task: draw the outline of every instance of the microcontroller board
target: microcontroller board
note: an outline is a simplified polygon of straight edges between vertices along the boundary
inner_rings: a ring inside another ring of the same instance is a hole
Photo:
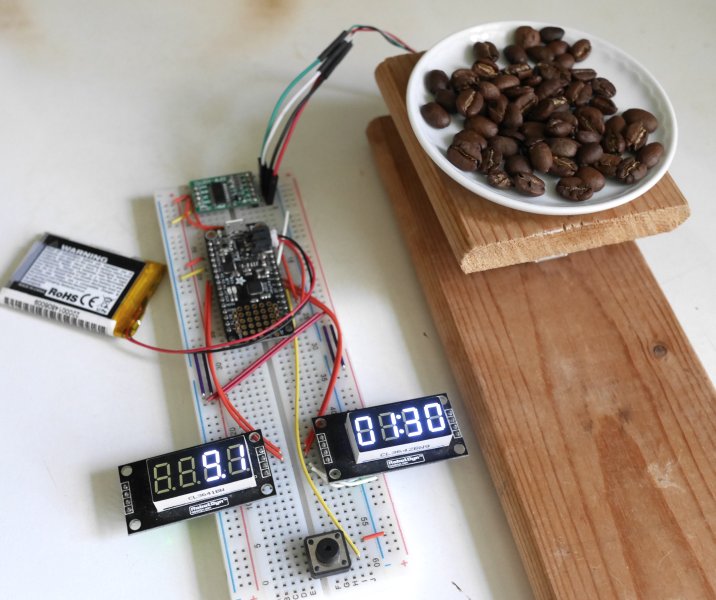
[[[247,171],[229,175],[217,176],[209,178],[194,180],[189,183],[194,206],[197,213],[206,213],[225,209],[254,207],[259,205],[259,196],[252,173]]]
[[[209,230],[205,236],[208,256],[217,291],[221,316],[227,340],[234,340],[255,334],[269,327],[288,313],[289,309],[284,286],[280,275],[269,227],[263,223],[250,223],[244,226],[238,225],[227,226],[224,230]],[[287,334],[293,331],[293,325],[289,320],[285,325],[275,330],[270,336]]]

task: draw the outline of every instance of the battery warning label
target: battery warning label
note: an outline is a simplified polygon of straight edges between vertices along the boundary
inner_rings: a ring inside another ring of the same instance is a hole
[[[68,251],[66,243],[60,248],[44,247],[27,271],[18,282],[42,293],[47,298],[69,304],[103,315],[109,315],[115,304],[135,274],[132,270],[109,264],[106,257],[87,252]]]

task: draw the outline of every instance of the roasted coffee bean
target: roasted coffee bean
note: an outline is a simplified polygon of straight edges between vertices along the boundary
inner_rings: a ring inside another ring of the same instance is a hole
[[[497,99],[500,95],[500,90],[493,82],[487,81],[480,81],[477,85],[476,89],[480,92],[483,97],[485,101],[491,101]]]
[[[568,84],[564,91],[564,95],[568,100],[571,104],[575,104],[581,93],[587,84],[581,81],[573,81]]]
[[[529,173],[519,173],[513,176],[513,180],[516,190],[521,194],[534,197],[544,194],[545,188],[545,182],[538,177]]]
[[[606,130],[601,142],[603,148],[605,152],[615,154],[622,154],[626,149],[626,143],[622,134]]]
[[[515,42],[518,46],[522,46],[523,48],[527,48],[539,45],[541,41],[539,32],[530,26],[520,26],[515,31],[514,38],[515,36]]]
[[[451,119],[449,113],[441,106],[435,102],[429,102],[421,107],[420,110],[421,114],[426,122],[431,126],[435,128],[446,128],[450,123]]]
[[[501,124],[503,128],[515,129],[516,130],[523,124],[523,115],[520,107],[513,102],[513,103],[508,104],[502,124]]]
[[[616,177],[617,168],[621,161],[621,156],[614,154],[605,153],[597,162],[591,165],[607,177]]]
[[[577,153],[579,149],[579,145],[574,139],[563,137],[557,137],[555,138],[550,138],[547,142],[553,155],[570,158],[574,157]]]
[[[513,64],[516,63],[527,63],[528,59],[527,53],[523,47],[515,44],[505,46],[503,53],[508,61]]]
[[[592,81],[596,77],[597,73],[593,69],[589,68],[582,68],[578,69],[572,69],[571,73],[573,80],[586,81]]]
[[[514,63],[504,68],[504,73],[517,76],[521,80],[531,76],[533,72],[532,68],[526,63]]]
[[[588,166],[584,166],[577,169],[576,176],[579,178],[585,183],[591,187],[594,192],[599,192],[605,187],[606,180],[603,174],[593,167]]]
[[[552,51],[554,56],[556,57],[560,56],[565,53],[569,50],[569,46],[564,40],[558,39],[560,40],[554,40],[548,43],[547,42],[547,47]]]
[[[517,86],[520,84],[520,79],[513,75],[501,74],[494,78],[492,82],[500,91],[504,91],[505,89]]]
[[[517,154],[507,158],[505,162],[505,169],[511,176],[519,173],[532,173],[532,169],[528,160],[523,155]]]
[[[577,152],[576,157],[576,162],[581,166],[587,166],[596,163],[604,153],[602,146],[597,142],[582,145]]]
[[[551,79],[545,80],[534,90],[539,101],[559,94],[564,90],[565,86],[564,82],[558,78]]]
[[[428,72],[425,79],[426,86],[429,92],[433,94],[440,90],[445,89],[449,86],[450,81],[448,75],[442,70],[435,69]]]
[[[552,165],[548,173],[554,175],[561,177],[573,176],[578,169],[576,162],[570,158],[562,157],[554,157]]]
[[[519,85],[504,89],[502,92],[509,99],[515,99],[522,95],[529,94],[534,94],[534,90],[533,87],[526,85]]]
[[[514,187],[512,180],[508,174],[504,171],[500,169],[494,169],[488,173],[487,180],[488,184],[494,187],[502,189],[506,189]]]
[[[480,165],[482,158],[481,151],[478,145],[462,140],[458,140],[453,142],[448,148],[447,153],[447,159],[460,170],[471,172],[476,170]]]
[[[523,85],[529,86],[533,88],[537,87],[544,79],[538,74],[534,74],[522,80]]]
[[[499,75],[500,69],[496,63],[488,59],[481,59],[474,63],[472,69],[478,75],[480,79],[486,79],[488,80],[493,79]]]
[[[542,42],[547,43],[557,40],[561,40],[565,34],[564,29],[554,26],[548,26],[543,28],[539,31]]]
[[[489,139],[495,136],[498,132],[498,125],[483,115],[479,115],[468,119],[467,118],[465,125],[467,129],[471,129],[475,131],[485,138]]]
[[[592,82],[593,91],[595,95],[607,98],[612,98],[616,93],[616,89],[614,85],[608,80],[602,77],[596,77]]]
[[[473,49],[474,55],[477,60],[485,58],[493,61],[497,61],[499,58],[499,52],[495,45],[491,42],[487,41],[488,42],[478,42],[474,44]]]
[[[488,144],[486,139],[475,131],[470,129],[463,129],[455,135],[453,139],[453,143],[457,143],[462,141],[477,145],[480,152],[486,148]]]
[[[554,80],[552,79],[562,80],[563,86],[566,80],[566,73],[558,66],[552,63],[539,62],[535,67],[534,71],[540,75],[545,80]]]
[[[530,112],[530,118],[539,121],[546,121],[552,114],[569,108],[569,104],[567,100],[564,96],[555,96],[557,97],[547,98],[537,103],[535,107]]]
[[[500,135],[497,135],[489,140],[489,147],[492,147],[499,151],[503,158],[507,158],[517,154],[519,150],[518,142],[513,138]]]
[[[611,99],[601,96],[595,96],[591,98],[589,103],[592,107],[596,108],[605,115],[613,115],[617,112],[617,108],[615,104]]]
[[[473,89],[465,89],[458,94],[455,104],[458,113],[466,117],[470,117],[475,116],[482,111],[484,104],[484,100],[481,94],[477,91]]]
[[[572,135],[575,129],[575,125],[559,117],[561,115],[566,113],[557,113],[557,115],[552,117],[546,122],[545,133],[551,137],[566,137]]]
[[[632,108],[625,111],[622,115],[628,125],[637,122],[641,122],[648,133],[652,133],[658,128],[658,121],[654,115],[648,111],[636,108]]]
[[[582,106],[588,103],[592,96],[592,89],[590,84],[579,80],[575,80],[568,85],[565,89],[564,95],[573,106]]]
[[[571,69],[576,61],[573,55],[569,51],[555,57],[554,63],[559,66],[566,69]]]
[[[487,103],[486,113],[487,117],[497,124],[499,124],[503,121],[508,103],[508,99],[504,95],[500,95],[496,100]]]
[[[662,144],[658,142],[653,142],[646,145],[637,152],[637,159],[649,169],[656,165],[661,159],[664,153],[664,148]]]
[[[576,99],[575,100],[574,105],[578,107],[583,106],[588,104],[593,96],[591,84],[587,82],[583,88],[580,91]]]
[[[513,102],[523,114],[533,108],[537,104],[538,100],[536,95],[532,92],[518,96]]]
[[[522,126],[521,129],[522,132],[528,140],[537,140],[542,141],[545,136],[545,124],[540,122],[532,121],[525,121]]]
[[[478,168],[478,170],[484,173],[487,173],[494,169],[500,167],[503,158],[501,153],[498,149],[488,145],[488,147],[482,151],[482,161]]]
[[[479,80],[477,73],[471,69],[458,69],[452,73],[450,80],[451,86],[455,92],[459,92],[465,89],[475,86]]]
[[[552,62],[555,57],[553,53],[549,48],[545,46],[540,46],[539,45],[526,48],[526,52],[529,58],[536,62]]]
[[[580,130],[576,131],[575,138],[580,144],[584,144],[596,142],[600,142],[602,138],[602,134],[594,131]]]
[[[647,166],[640,162],[634,157],[628,157],[621,160],[616,170],[616,176],[622,183],[632,184],[642,179],[647,174]]]
[[[578,177],[573,176],[560,179],[556,187],[558,193],[564,198],[573,201],[582,201],[587,200],[593,196],[593,189]]]
[[[597,133],[601,136],[604,132],[604,125],[603,116],[601,112],[594,108],[585,106],[579,108],[574,112],[578,120],[578,124],[580,129],[585,131],[589,131]]]
[[[546,142],[538,142],[530,147],[529,152],[529,158],[533,169],[540,172],[547,173],[551,167],[553,162],[553,156],[550,148]]]
[[[453,114],[457,112],[456,104],[456,100],[457,96],[452,89],[446,89],[442,90],[438,90],[435,96],[435,101],[447,111],[448,113]]]
[[[516,140],[519,144],[524,145],[525,140],[525,136],[520,132],[518,128],[514,128],[505,126],[507,119],[507,114],[506,118],[501,127],[499,131],[499,135],[512,138]],[[508,104],[508,114],[510,110],[510,106]]]
[[[614,115],[608,119],[605,123],[605,134],[610,133],[623,133],[626,127],[626,122],[622,116],[618,115]]]
[[[576,62],[580,62],[584,60],[588,57],[591,52],[591,43],[586,39],[581,39],[573,44],[570,49],[571,54],[573,55]]]
[[[637,151],[646,145],[648,137],[648,132],[644,125],[643,121],[635,121],[628,124],[624,132],[624,137],[627,149],[633,151]]]

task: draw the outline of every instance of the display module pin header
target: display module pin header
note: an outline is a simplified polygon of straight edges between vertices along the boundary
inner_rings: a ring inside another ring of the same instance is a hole
[[[0,301],[6,306],[107,335],[122,336],[135,333],[147,303],[158,285],[166,269],[164,265],[154,262],[137,260],[46,233],[40,240],[34,243],[7,285],[0,289]]]

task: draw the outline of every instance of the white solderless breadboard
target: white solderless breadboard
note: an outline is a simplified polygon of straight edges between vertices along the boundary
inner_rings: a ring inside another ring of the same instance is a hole
[[[358,586],[364,588],[407,567],[407,549],[386,477],[382,475],[374,482],[350,488],[336,489],[313,477],[325,499],[361,551],[359,559],[351,552],[353,564],[349,572],[319,580],[311,578],[303,544],[305,536],[335,529],[304,480],[298,463],[293,436],[294,380],[293,344],[288,345],[242,384],[229,392],[229,398],[254,427],[262,429],[264,435],[283,450],[284,462],[269,457],[278,495],[261,501],[222,511],[215,518],[223,547],[231,599],[242,600],[278,599],[282,600],[335,595]],[[173,224],[181,209],[174,200],[187,191],[184,187],[159,191],[155,198],[184,346],[188,348],[204,346],[203,305],[205,278],[211,276],[202,231],[187,225],[185,219]],[[207,224],[223,224],[227,219],[242,218],[247,222],[263,222],[281,231],[286,210],[290,215],[288,235],[298,241],[314,261],[317,281],[314,294],[330,307],[331,303],[297,184],[294,178],[285,175],[274,205],[204,214],[201,219]],[[306,436],[323,398],[332,366],[332,359],[322,326],[331,323],[325,316],[299,337],[301,372],[300,422],[302,439]],[[205,401],[200,389],[208,387],[202,361],[188,355],[186,361],[203,443],[240,432],[236,424],[218,402]],[[267,342],[214,355],[219,379],[225,383],[267,350],[273,342]],[[344,351],[345,365],[339,376],[329,410],[338,412],[363,406],[348,356]],[[214,342],[224,341],[218,308],[214,307]],[[307,460],[318,466],[321,462],[315,446]],[[204,272],[182,281],[181,275],[202,267]],[[383,537],[362,541],[364,536],[383,531]],[[293,270],[297,266],[290,252],[285,253]],[[199,256],[205,259],[192,267],[185,266]],[[303,312],[309,314],[314,310],[309,304]]]

